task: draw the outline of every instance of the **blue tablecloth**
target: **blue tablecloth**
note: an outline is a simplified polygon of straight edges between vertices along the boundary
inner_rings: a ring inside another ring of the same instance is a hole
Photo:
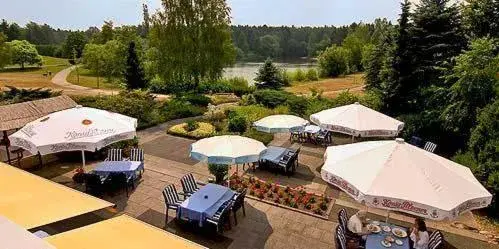
[[[286,148],[273,146],[269,146],[265,152],[261,157],[261,160],[264,160],[272,162],[276,164],[280,163],[279,162],[285,154],[286,153],[292,150],[290,150]]]
[[[179,208],[177,214],[180,218],[199,221],[199,226],[203,226],[203,223],[206,218],[211,218],[218,210],[223,204],[234,197],[235,192],[228,188],[220,185],[214,184],[207,184],[193,194],[182,203]]]
[[[95,169],[93,171],[94,173],[99,175],[105,177],[110,173],[114,172],[115,173],[125,173],[128,177],[132,176],[135,180],[137,173],[141,172],[144,170],[144,166],[143,162],[133,161],[105,161],[100,163],[99,163]]]
[[[381,231],[380,233],[374,234],[374,233],[367,236],[366,243],[366,249],[387,249],[381,243],[385,238],[386,236],[391,235],[393,238],[402,240],[404,244],[400,246],[393,242],[390,248],[395,249],[409,249],[409,237],[403,238],[399,238],[395,236],[394,236],[392,232],[388,232]],[[380,223],[380,227],[387,225],[391,227],[392,229],[396,227],[401,228],[406,231],[408,230],[405,228],[393,225],[392,224]]]

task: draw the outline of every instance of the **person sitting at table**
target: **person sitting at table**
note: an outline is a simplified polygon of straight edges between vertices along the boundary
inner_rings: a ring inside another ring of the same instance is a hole
[[[347,225],[347,229],[352,233],[357,236],[364,241],[366,240],[367,236],[367,235],[371,233],[369,231],[365,225],[367,222],[366,223],[366,218],[367,212],[363,210],[360,210],[354,215],[349,218]]]
[[[410,229],[411,248],[418,249],[428,249],[429,237],[425,222],[422,218],[416,218],[415,221],[414,227]]]

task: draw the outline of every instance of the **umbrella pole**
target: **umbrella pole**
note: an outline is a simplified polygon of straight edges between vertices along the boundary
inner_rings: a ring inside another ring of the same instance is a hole
[[[82,168],[85,167],[85,157],[84,150],[80,151],[82,152]]]

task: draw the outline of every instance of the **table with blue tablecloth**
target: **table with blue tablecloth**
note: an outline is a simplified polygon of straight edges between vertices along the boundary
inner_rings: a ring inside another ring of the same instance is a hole
[[[184,201],[182,203],[177,210],[177,215],[180,219],[184,219],[191,220],[199,222],[199,226],[203,226],[203,224],[206,218],[211,218],[218,210],[223,204],[230,200],[234,197],[236,193],[230,189],[226,187],[219,185],[210,183],[204,186],[200,189],[194,193]]]
[[[392,246],[389,248],[396,249],[409,249],[409,239],[408,237],[404,238],[399,238],[395,236],[392,232],[386,232],[382,231],[378,233],[373,233],[368,235],[366,241],[366,249],[387,249],[381,243],[385,238],[385,237],[389,235],[393,237],[395,239],[400,239],[403,243],[403,245],[397,245],[396,243],[392,243]],[[399,226],[396,226],[392,224],[382,223],[382,222],[378,225],[381,227],[388,225],[391,229],[396,228],[400,228],[407,232],[407,229],[404,228]]]
[[[107,177],[111,173],[125,173],[129,179],[131,176],[135,180],[144,170],[144,163],[139,161],[104,161],[99,163],[92,172],[103,177]]]
[[[269,161],[275,164],[278,164],[279,162],[283,157],[283,156],[289,152],[294,152],[291,150],[286,148],[273,146],[268,146],[267,150],[263,153],[260,159],[261,160]]]

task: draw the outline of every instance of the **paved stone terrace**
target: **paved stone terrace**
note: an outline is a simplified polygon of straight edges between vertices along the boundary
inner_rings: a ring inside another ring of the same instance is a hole
[[[320,169],[324,148],[311,146],[302,146],[302,152],[300,158],[300,166],[296,176],[290,177],[275,174],[259,170],[246,172],[264,179],[269,179],[293,186],[301,185],[316,193],[332,195],[336,198],[329,220],[325,220],[302,214],[247,198],[246,203],[246,218],[242,214],[242,209],[238,213],[238,225],[234,226],[221,237],[201,234],[198,231],[179,227],[177,223],[172,221],[175,215],[174,211],[169,211],[169,223],[165,226],[165,209],[163,197],[161,192],[167,184],[175,184],[180,191],[180,177],[188,173],[193,173],[197,180],[206,181],[210,175],[206,166],[201,163],[194,162],[188,158],[188,149],[193,140],[170,136],[165,133],[165,129],[173,123],[163,125],[139,132],[142,144],[146,152],[145,171],[143,177],[137,187],[128,197],[123,193],[113,196],[104,196],[105,199],[117,204],[118,213],[125,213],[151,224],[211,248],[335,248],[334,239],[334,229],[337,225],[336,216],[339,209],[345,207],[350,215],[363,207],[338,190],[331,187],[320,179]],[[80,163],[63,164],[48,165],[35,173],[63,184],[82,190],[82,186],[74,184],[71,179],[73,169]],[[469,234],[465,237],[458,235],[446,233],[446,239],[450,242],[446,248],[497,248],[492,245],[469,238]],[[408,226],[412,218],[399,214],[392,214],[393,222],[402,225]],[[279,146],[297,146],[290,143],[287,136],[278,135],[271,144]],[[382,210],[373,210],[369,209],[371,218],[378,219],[383,219],[387,213]],[[448,226],[430,223],[430,227],[449,230]],[[90,170],[95,166],[95,162],[86,166],[86,170]],[[450,230],[455,233],[462,234],[468,231]]]

